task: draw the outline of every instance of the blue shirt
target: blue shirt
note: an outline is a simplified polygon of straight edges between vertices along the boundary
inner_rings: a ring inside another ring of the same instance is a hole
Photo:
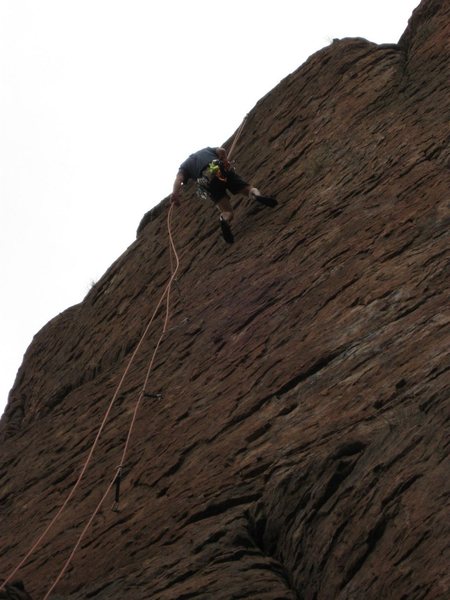
[[[213,160],[218,158],[215,148],[207,147],[192,154],[180,165],[179,170],[184,174],[184,183],[190,179],[197,180],[206,166]]]

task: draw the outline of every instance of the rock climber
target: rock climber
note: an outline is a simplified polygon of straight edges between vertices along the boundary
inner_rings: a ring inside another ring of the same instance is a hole
[[[180,166],[174,182],[171,200],[173,204],[178,206],[182,187],[190,179],[197,181],[197,194],[202,198],[209,198],[215,203],[220,212],[220,224],[223,237],[227,243],[234,243],[234,238],[230,224],[233,218],[233,209],[227,191],[233,194],[242,193],[266,206],[273,207],[277,205],[277,201],[273,196],[262,196],[258,189],[245,181],[239,176],[229,162],[226,149],[207,147],[190,155]]]

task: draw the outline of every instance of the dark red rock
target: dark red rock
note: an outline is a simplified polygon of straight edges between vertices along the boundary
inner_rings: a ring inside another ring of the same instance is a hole
[[[237,200],[234,246],[228,247],[220,238],[215,210],[195,197],[191,187],[173,218],[174,239],[181,258],[181,271],[172,293],[171,325],[160,347],[148,386],[132,434],[121,485],[120,513],[112,511],[113,489],[55,591],[54,598],[139,599],[235,598],[376,599],[433,599],[449,597],[448,429],[450,377],[449,250],[450,201],[450,3],[425,0],[414,14],[399,44],[378,46],[361,39],[343,39],[317,53],[258,103],[250,114],[235,153],[240,173],[276,195],[280,206],[273,210]],[[170,275],[166,221],[167,199],[143,219],[136,239],[80,304],[59,315],[37,334],[26,354],[1,423],[1,574],[7,576],[50,522],[74,485],[115,389]],[[66,561],[80,533],[116,473],[131,418],[162,323],[162,311],[136,355],[82,482],[57,524],[19,573],[34,599],[42,599]]]

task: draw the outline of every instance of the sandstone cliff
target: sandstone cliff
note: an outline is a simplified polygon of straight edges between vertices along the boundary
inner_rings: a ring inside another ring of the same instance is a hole
[[[190,191],[173,217],[173,234],[182,265],[172,295],[170,327],[162,343],[136,421],[123,474],[119,512],[111,511],[112,494],[99,512],[52,597],[75,600],[212,599],[432,599],[449,597],[448,425],[450,385],[449,240],[450,210],[450,3],[446,0],[423,0],[398,44],[378,46],[362,39],[343,39],[320,51],[261,100],[251,112],[235,152],[239,172],[277,195],[280,205],[274,209],[253,206],[248,200],[236,201],[235,244],[228,248],[219,236],[216,211]],[[135,241],[80,303],[55,318],[36,335],[23,360],[1,426],[0,508],[0,574],[6,578],[54,516],[75,483],[111,398],[171,272],[166,231],[167,198],[144,218]],[[162,309],[132,363],[80,486],[48,536],[19,572],[35,600],[45,596],[116,470],[148,363],[161,330]]]

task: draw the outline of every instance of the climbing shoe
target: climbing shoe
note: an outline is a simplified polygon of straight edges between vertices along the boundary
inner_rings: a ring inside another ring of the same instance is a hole
[[[273,207],[277,206],[278,203],[275,197],[268,196],[254,195],[254,199],[258,202],[264,205],[269,207]]]
[[[229,224],[226,220],[221,217],[220,218],[220,224],[223,238],[227,243],[232,244],[234,241],[234,237]]]

